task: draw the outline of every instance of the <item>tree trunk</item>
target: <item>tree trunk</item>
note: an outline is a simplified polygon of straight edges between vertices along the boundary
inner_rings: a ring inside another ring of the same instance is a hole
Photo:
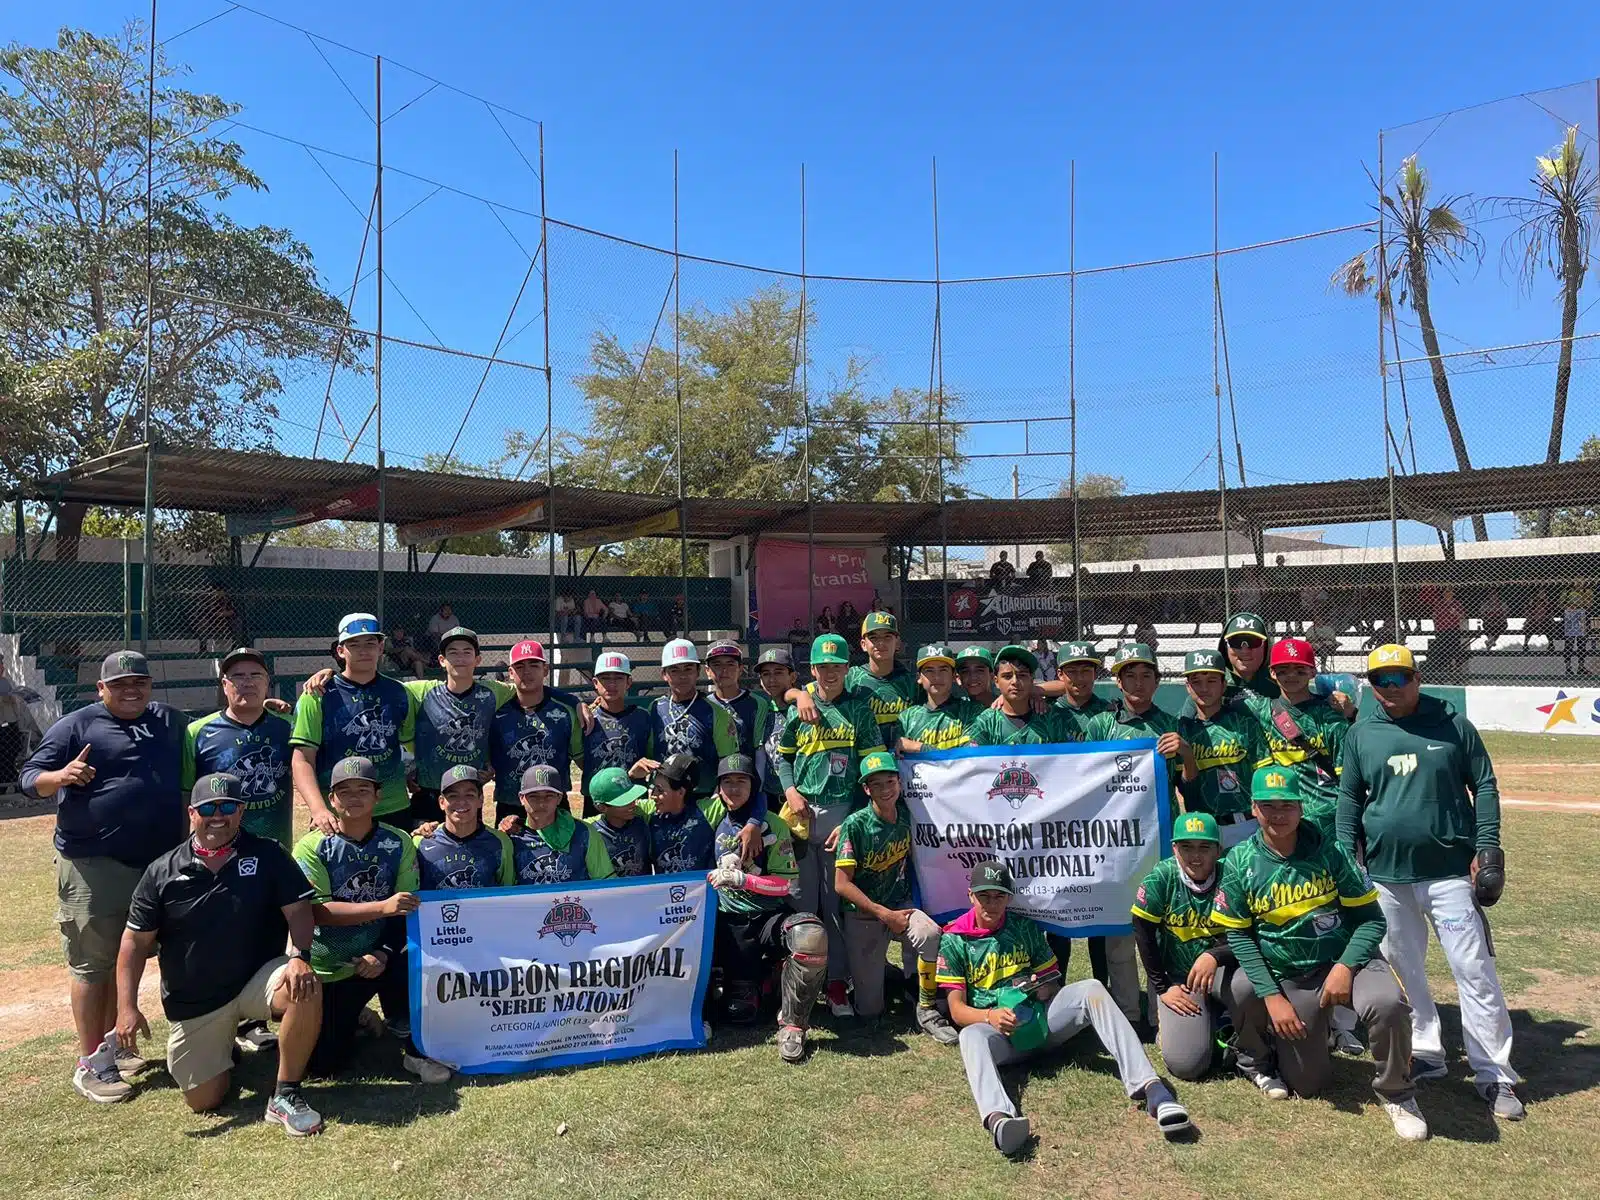
[[[1568,221],[1563,224],[1561,243],[1563,295],[1561,336],[1552,412],[1551,426],[1545,462],[1551,464],[1560,462],[1572,364],[1573,340],[1578,313],[1578,299],[1584,276],[1585,268],[1578,242],[1576,222]],[[1541,509],[1537,515],[1533,536],[1544,538],[1550,536],[1552,513],[1551,509]]]
[[[55,558],[56,562],[74,562],[78,559],[81,535],[88,508],[84,503],[64,503],[59,508],[56,523],[56,535]]]
[[[1425,267],[1414,258],[1409,273],[1412,306],[1417,314],[1425,349],[1428,355],[1433,382],[1458,468],[1463,471],[1471,470],[1472,466],[1451,394],[1448,376],[1443,364],[1436,330],[1431,316]],[[1473,515],[1472,520],[1474,539],[1481,542],[1487,540],[1486,522],[1482,515]]]

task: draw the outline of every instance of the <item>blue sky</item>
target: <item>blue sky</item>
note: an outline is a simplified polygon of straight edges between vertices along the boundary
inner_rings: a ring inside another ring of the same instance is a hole
[[[1387,166],[1419,146],[1441,192],[1512,193],[1572,120],[1594,154],[1600,8],[1557,2],[1538,14],[1497,3],[1455,4],[1447,24],[1427,5],[1373,12],[1344,5],[1163,6],[995,15],[948,5],[705,6],[346,3],[258,0],[265,11],[545,121],[550,215],[660,246],[672,245],[672,151],[680,151],[681,246],[689,253],[789,269],[799,268],[799,168],[807,164],[810,272],[929,279],[933,273],[930,167],[938,156],[941,269],[945,278],[1063,270],[1068,264],[1068,161],[1077,159],[1077,262],[1081,269],[1210,251],[1212,151],[1221,156],[1220,233],[1228,248],[1367,220],[1378,129],[1387,126]],[[385,124],[385,163],[509,205],[500,211],[395,173],[386,178],[387,240],[386,328],[403,336],[489,353],[537,242],[536,126],[440,88]],[[1382,473],[1373,310],[1328,292],[1327,273],[1371,237],[1351,233],[1223,259],[1222,288],[1246,466],[1257,481]],[[182,36],[169,50],[194,68],[193,83],[245,104],[240,139],[273,191],[239,201],[240,217],[290,226],[312,246],[330,287],[350,286],[372,170],[330,153],[311,155],[282,136],[364,160],[372,156],[371,100],[371,60],[237,10]],[[1136,491],[1215,482],[1210,261],[1079,278],[1077,337],[1081,468],[1123,474]],[[974,419],[1064,415],[1067,283],[1050,280],[944,289],[945,380]],[[582,420],[575,387],[589,333],[602,324],[643,345],[670,277],[670,260],[567,233],[553,239],[551,288],[558,428]],[[927,387],[933,289],[917,285],[815,284],[814,387],[836,376],[849,352],[870,354],[874,386]],[[1464,359],[1457,397],[1477,464],[1529,461],[1541,454],[1549,416],[1550,354]],[[1483,265],[1437,287],[1434,308],[1450,350],[1503,345],[1557,333],[1550,283],[1522,298],[1501,277],[1502,222],[1487,224]],[[444,448],[482,370],[470,361],[409,350],[387,360],[388,444],[402,454]],[[506,429],[543,427],[543,381],[497,367],[460,442],[470,457],[488,457]],[[7,32],[22,41],[44,40],[63,22],[107,30],[146,10],[103,0],[9,1]],[[1450,465],[1430,387],[1417,369],[1406,378],[1422,469]],[[683,302],[722,305],[766,280],[756,274],[686,266]],[[1600,370],[1581,362],[1574,381],[1567,444],[1600,429]],[[321,380],[296,382],[285,404],[287,446],[306,451],[324,387]],[[537,275],[511,323],[510,357],[541,361]],[[168,0],[159,19],[164,38],[230,9],[225,0]],[[1064,456],[1020,460],[1024,491],[1048,492],[1067,469]],[[384,71],[387,113],[419,96],[429,83],[392,63]],[[1589,77],[1580,87],[1413,125],[1418,117]],[[1010,491],[1010,459],[973,462],[967,482],[985,492]],[[1020,425],[975,435],[973,449],[1006,456],[1023,447]],[[1066,450],[1065,426],[1038,424],[1027,433],[1033,449]],[[364,380],[335,385],[344,415],[365,409]],[[371,281],[357,293],[356,320],[373,320]],[[1598,305],[1581,328],[1600,329]]]

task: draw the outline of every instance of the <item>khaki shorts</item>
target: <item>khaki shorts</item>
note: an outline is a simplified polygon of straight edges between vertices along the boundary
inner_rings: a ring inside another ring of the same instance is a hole
[[[231,1069],[235,1035],[241,1021],[266,1020],[272,1016],[272,999],[290,960],[286,956],[278,956],[262,965],[232,1002],[200,1016],[171,1022],[167,1052],[167,1071],[182,1090],[189,1091]]]
[[[144,871],[109,857],[67,858],[57,855],[58,910],[56,916],[69,972],[77,980],[92,984],[111,980],[133,893]]]

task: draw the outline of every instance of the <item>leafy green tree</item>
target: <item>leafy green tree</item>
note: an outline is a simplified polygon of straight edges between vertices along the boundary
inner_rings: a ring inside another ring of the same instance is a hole
[[[132,23],[114,38],[63,28],[52,48],[10,44],[0,51],[0,69],[13,85],[0,93],[0,383],[8,389],[0,424],[0,472],[9,482],[40,477],[141,440],[146,325],[154,330],[152,434],[170,446],[270,448],[276,397],[289,373],[338,360],[345,369],[358,369],[362,341],[335,330],[347,317],[341,302],[320,286],[309,248],[284,229],[235,223],[224,207],[235,191],[264,191],[266,183],[246,164],[242,147],[217,132],[239,106],[180,86],[183,70],[156,53],[153,138],[146,137],[148,30]],[[87,511],[67,504],[58,515],[59,553],[73,556]],[[146,306],[146,214],[153,248],[154,310]],[[146,205],[147,144],[152,195]]]
[[[1139,536],[1084,537],[1081,544],[1079,563],[1122,561],[1146,557],[1147,540]],[[1123,496],[1126,492],[1126,483],[1123,477],[1097,473],[1087,473],[1078,480],[1078,496],[1082,501]],[[1047,548],[1047,557],[1056,564],[1072,564],[1073,549],[1071,541]],[[1057,498],[1070,501],[1072,494],[1071,482],[1063,482],[1055,494]]]
[[[806,405],[798,368],[800,313],[798,293],[774,284],[718,312],[696,307],[680,316],[681,368],[675,373],[671,346],[627,347],[611,332],[596,332],[590,346],[590,372],[579,380],[588,406],[588,431],[568,438],[556,466],[558,482],[673,497],[677,487],[678,394],[682,396],[684,493],[689,498],[729,498],[797,502],[805,497],[808,460]],[[924,391],[896,387],[883,396],[871,392],[868,362],[852,357],[836,380],[810,398],[809,466],[812,498],[819,501],[937,501],[941,433],[947,496],[966,494],[949,481],[960,474],[965,429],[954,420],[960,399],[946,392],[943,408]],[[606,550],[633,573],[675,575],[681,567],[676,539],[639,539]],[[704,573],[704,547],[691,543],[690,574]],[[816,322],[814,307],[805,319]]]
[[[1429,201],[1429,177],[1413,155],[1404,160],[1392,195],[1385,184],[1378,207],[1384,219],[1383,262],[1377,246],[1354,256],[1333,272],[1332,283],[1351,297],[1377,292],[1381,309],[1392,317],[1394,303],[1408,304],[1416,314],[1436,394],[1458,468],[1464,471],[1472,466],[1454,402],[1431,307],[1431,277],[1436,270],[1452,270],[1464,260],[1481,258],[1481,241],[1470,224],[1471,200],[1464,196],[1449,196],[1435,203]],[[1475,540],[1487,540],[1487,528],[1482,515],[1472,517]]]
[[[1569,126],[1563,144],[1546,156],[1536,156],[1531,196],[1499,198],[1493,203],[1519,222],[1503,244],[1503,259],[1514,264],[1519,283],[1529,294],[1541,272],[1548,271],[1560,285],[1562,306],[1561,334],[1546,463],[1560,462],[1573,356],[1573,339],[1579,314],[1579,294],[1585,280],[1600,198],[1600,178],[1585,162],[1585,154],[1577,142],[1578,128]],[[1548,536],[1551,528],[1551,511],[1540,512],[1532,536]]]
[[[1600,502],[1582,507],[1539,512],[1518,513],[1519,537],[1559,537],[1600,536]],[[1600,461],[1600,434],[1592,434],[1582,442],[1576,457],[1580,461]]]

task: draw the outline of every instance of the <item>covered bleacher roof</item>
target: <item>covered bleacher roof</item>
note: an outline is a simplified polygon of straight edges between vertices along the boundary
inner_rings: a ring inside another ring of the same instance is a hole
[[[1072,504],[1056,499],[956,500],[946,504],[817,502],[811,515],[799,500],[688,499],[685,506],[688,536],[698,540],[725,540],[746,535],[845,536],[905,544],[975,545],[1060,542],[1072,537]],[[372,465],[230,450],[188,451],[156,448],[157,506],[248,518],[279,507],[303,510],[358,492],[379,478]],[[1472,515],[1594,505],[1600,501],[1600,461],[1568,462],[1396,476],[1396,506],[1400,517],[1440,525]],[[1325,482],[1286,483],[1230,489],[1227,494],[1228,524],[1235,529],[1259,530],[1384,521],[1389,517],[1389,481],[1379,477]],[[396,524],[448,521],[546,499],[549,491],[542,482],[392,468],[384,472],[385,519]],[[1084,537],[1215,531],[1221,528],[1219,495],[1213,488],[1079,500],[1079,513]],[[27,500],[123,507],[143,505],[146,447],[136,445],[7,493]],[[558,485],[552,492],[554,527],[563,536],[627,525],[677,510],[675,498]],[[370,493],[339,513],[341,520],[376,521],[377,506]],[[542,532],[550,527],[551,513],[508,526]]]

